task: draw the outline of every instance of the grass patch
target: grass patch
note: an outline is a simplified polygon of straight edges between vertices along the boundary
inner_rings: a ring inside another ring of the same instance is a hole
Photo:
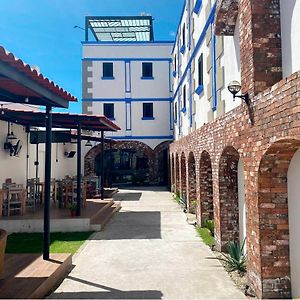
[[[8,236],[7,240],[6,253],[42,253],[43,249],[43,233],[13,233]],[[89,237],[93,232],[69,232],[65,233],[51,233],[50,238],[50,253],[68,253],[75,254],[80,247]]]
[[[212,247],[215,243],[214,237],[212,236],[210,231],[209,229],[198,226],[197,225],[196,230],[198,234],[202,239],[204,243],[210,247]]]

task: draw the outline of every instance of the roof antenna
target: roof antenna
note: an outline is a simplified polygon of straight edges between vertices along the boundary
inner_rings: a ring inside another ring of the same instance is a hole
[[[80,29],[84,31],[85,31],[85,29],[77,25],[76,25],[72,28],[76,29]]]

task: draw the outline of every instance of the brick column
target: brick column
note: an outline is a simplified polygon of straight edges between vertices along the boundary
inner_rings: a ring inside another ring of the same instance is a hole
[[[240,0],[239,7],[240,37],[240,55],[241,67],[242,91],[247,92],[253,96],[278,82],[282,77],[282,64],[281,41],[280,10],[280,0]]]

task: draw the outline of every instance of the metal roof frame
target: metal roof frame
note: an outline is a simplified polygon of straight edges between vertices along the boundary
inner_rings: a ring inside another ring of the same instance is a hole
[[[153,20],[152,16],[86,16],[85,23],[85,41],[88,41],[88,36],[89,28],[92,33],[94,37],[97,42],[108,42],[106,41],[121,42],[154,41],[153,24]]]

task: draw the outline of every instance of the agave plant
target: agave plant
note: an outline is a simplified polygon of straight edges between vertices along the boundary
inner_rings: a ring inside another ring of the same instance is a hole
[[[246,266],[247,258],[245,253],[244,252],[244,248],[246,239],[244,239],[244,240],[241,246],[240,246],[239,242],[235,241],[233,242],[229,242],[227,247],[228,253],[222,253],[223,258],[219,259],[227,263],[229,272],[237,271],[240,273],[245,273],[246,271]]]

